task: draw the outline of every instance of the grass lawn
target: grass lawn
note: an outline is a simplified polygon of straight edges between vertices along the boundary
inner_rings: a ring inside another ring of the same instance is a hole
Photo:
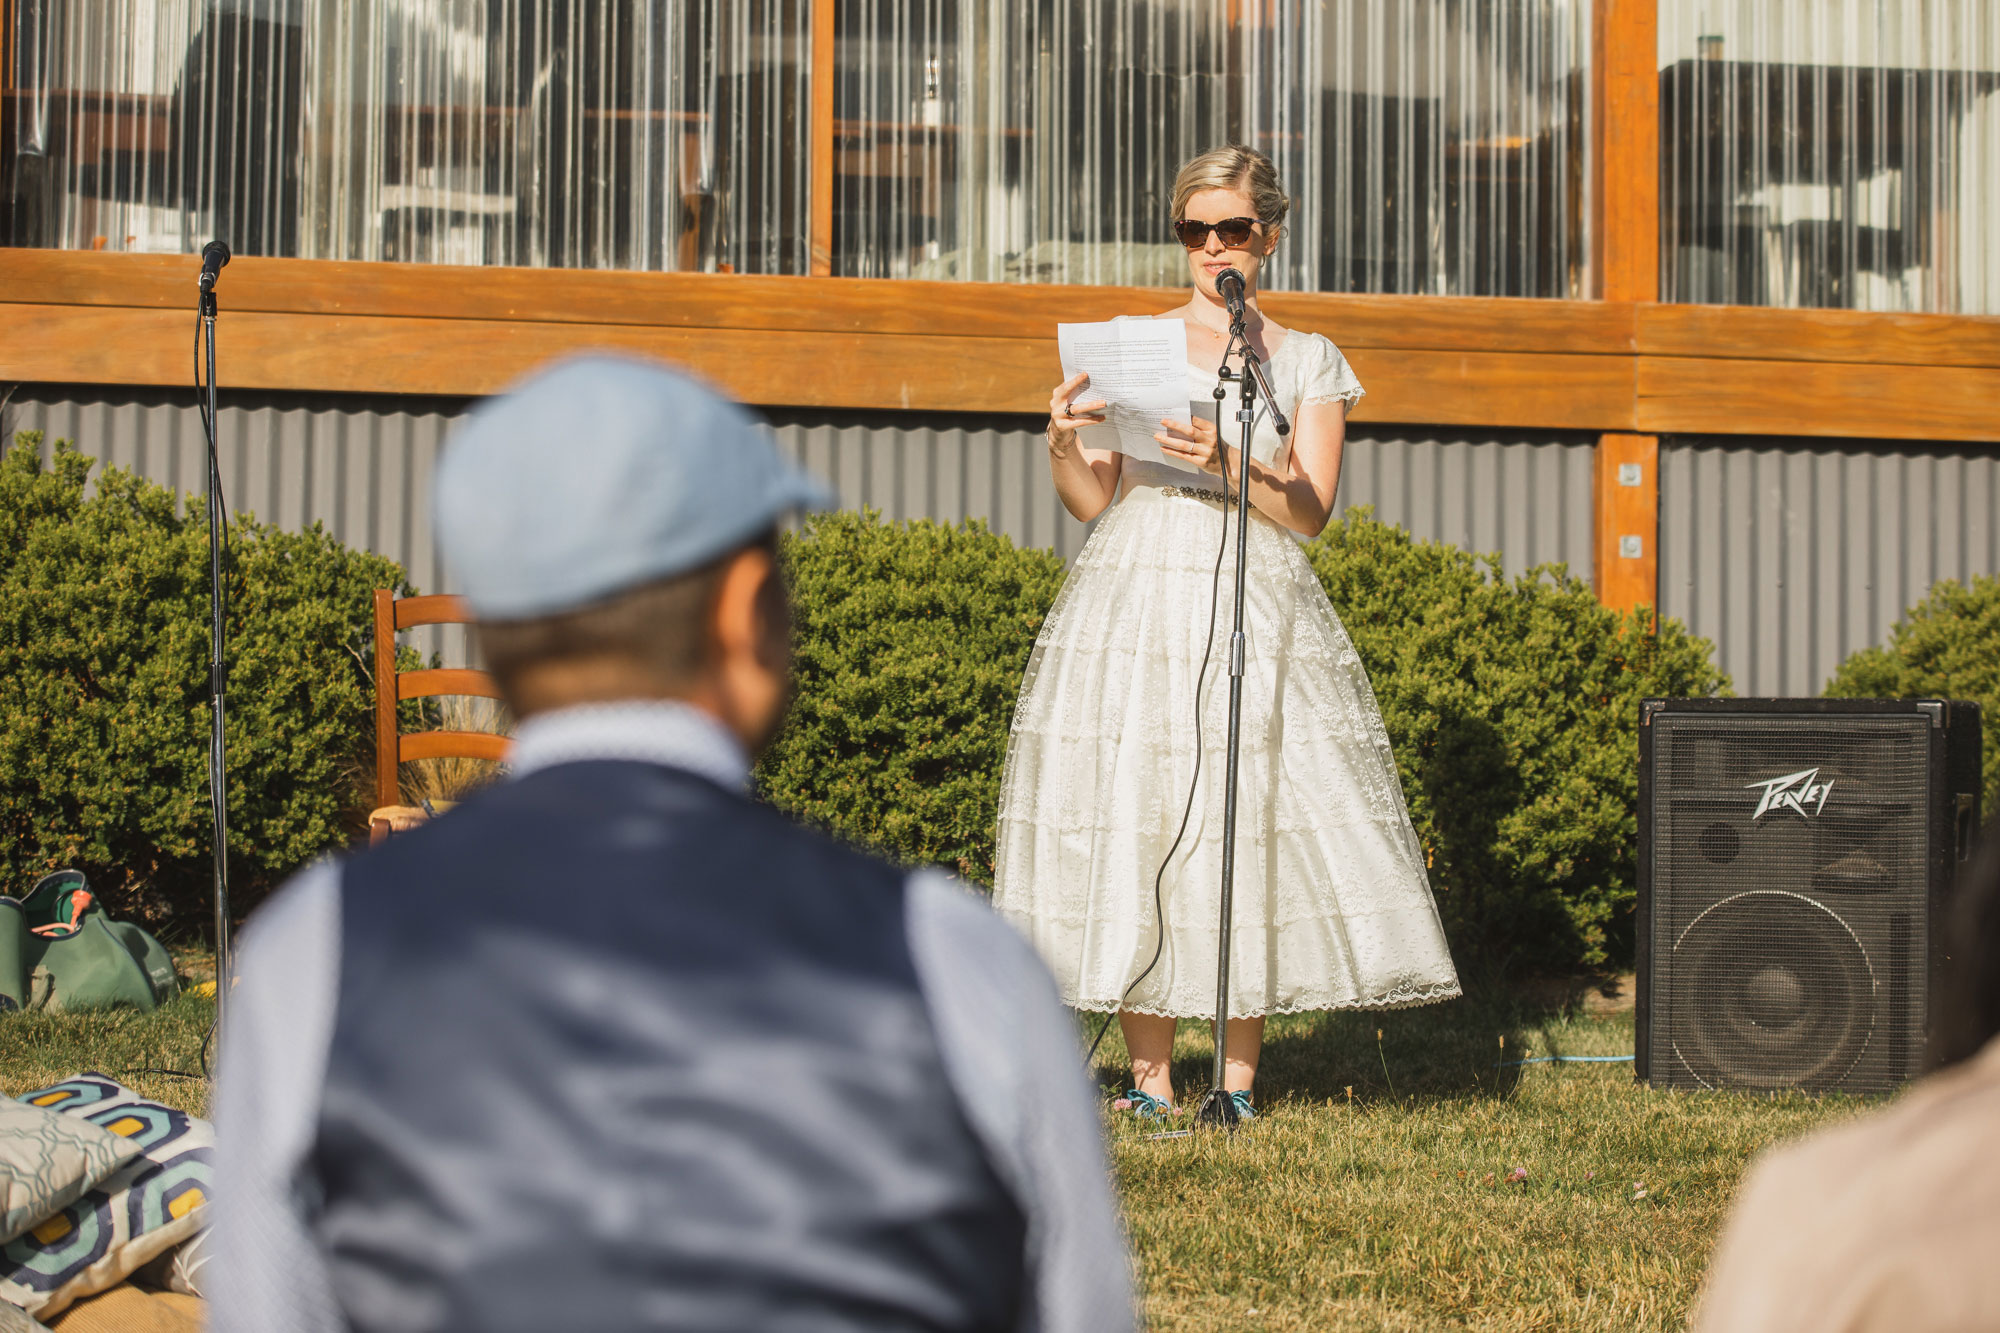
[[[1151,1327],[1157,1330],[1653,1330],[1683,1325],[1713,1238],[1745,1162],[1758,1148],[1855,1112],[1856,1100],[1649,1092],[1634,1085],[1629,1065],[1541,1065],[1496,1069],[1504,1035],[1506,1056],[1630,1052],[1631,1014],[1516,999],[1471,999],[1403,1013],[1294,1016],[1272,1020],[1259,1083],[1260,1117],[1231,1138],[1210,1133],[1159,1142],[1129,1117],[1112,1120],[1113,1154],[1140,1260]],[[15,1094],[94,1068],[174,1106],[203,1111],[205,1084],[137,1069],[197,1070],[213,1001],[186,994],[154,1014],[17,1014],[0,1018],[0,1092]],[[1189,1105],[1206,1082],[1212,1054],[1205,1030],[1183,1025],[1176,1082]],[[1123,1053],[1114,1027],[1097,1062],[1105,1086],[1122,1086]]]
[[[1684,1326],[1713,1240],[1746,1161],[1762,1147],[1857,1112],[1859,1099],[1652,1092],[1634,1084],[1630,1064],[1494,1066],[1527,1054],[1629,1054],[1634,1036],[1631,1014],[1513,1000],[1469,999],[1423,1009],[1377,1014],[1305,1015],[1272,1019],[1259,1076],[1259,1117],[1231,1137],[1208,1132],[1161,1142],[1128,1116],[1112,1124],[1113,1154],[1137,1251],[1151,1327],[1156,1330],[1654,1330]],[[1176,1093],[1191,1107],[1208,1081],[1214,1051],[1204,1025],[1185,1024],[1177,1046]],[[1122,1085],[1123,1054],[1114,1028],[1097,1063],[1105,1086]]]

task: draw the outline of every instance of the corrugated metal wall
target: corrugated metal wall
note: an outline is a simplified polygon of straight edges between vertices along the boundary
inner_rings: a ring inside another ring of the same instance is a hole
[[[1358,429],[1345,450],[1338,506],[1373,505],[1377,519],[1403,526],[1420,539],[1448,542],[1481,553],[1497,552],[1510,576],[1538,564],[1565,562],[1573,575],[1588,580],[1593,574],[1593,434],[1512,432],[1503,436],[1480,431]]]
[[[1480,552],[1500,552],[1510,574],[1540,563],[1562,561],[1584,579],[1591,573],[1592,438],[1583,435],[1497,436],[1476,432],[1442,436],[1430,431],[1358,434],[1347,443],[1338,507],[1373,506],[1378,518],[1404,526],[1419,538],[1446,541]],[[920,417],[906,414],[789,414],[776,419],[778,439],[794,456],[835,485],[844,505],[877,507],[887,518],[981,519],[1022,545],[1050,548],[1067,559],[1079,552],[1090,530],[1063,511],[1048,482],[1040,419]]]
[[[220,414],[225,493],[232,507],[290,527],[319,519],[342,541],[369,547],[401,562],[421,589],[444,583],[428,524],[429,478],[446,430],[466,406],[459,400],[225,394]],[[1348,446],[1339,504],[1374,506],[1378,517],[1408,527],[1416,536],[1501,553],[1510,573],[1544,561],[1566,561],[1581,578],[1591,574],[1591,439],[1584,434],[1358,431]],[[1089,532],[1063,510],[1048,481],[1039,419],[882,413],[780,412],[771,415],[779,445],[834,485],[846,507],[872,506],[890,518],[983,519],[1015,542],[1074,556]],[[94,456],[197,495],[202,487],[201,433],[191,391],[101,390],[29,385],[19,387],[0,417],[0,433],[26,429],[73,440]]]
[[[1987,448],[1887,442],[1677,437],[1661,445],[1661,608],[1714,642],[1739,694],[1816,695],[1845,655],[1885,638],[1888,627],[1939,579],[2000,573],[2000,457]],[[224,483],[231,507],[291,527],[319,519],[339,538],[397,559],[424,590],[446,587],[428,522],[430,476],[440,446],[463,401],[230,394],[221,413]],[[1565,562],[1579,578],[1591,576],[1592,440],[1586,435],[1420,431],[1361,427],[1348,445],[1340,506],[1366,505],[1420,537],[1500,554],[1509,574],[1545,562]],[[982,519],[1016,542],[1075,555],[1089,531],[1063,511],[1047,481],[1039,422],[1016,417],[784,412],[773,417],[780,446],[834,484],[847,507],[873,506],[889,518]],[[191,392],[16,386],[0,415],[0,438],[24,428],[75,440],[92,455],[198,496],[202,485],[201,435]],[[462,643],[438,639],[425,645],[461,661]]]
[[[1677,438],[1663,441],[1661,452],[1661,609],[1717,643],[1721,662],[1740,695],[1816,695],[1848,653],[1885,639],[1888,628],[1938,580],[2000,573],[2000,457],[1980,448],[1818,440]]]
[[[225,495],[233,510],[293,528],[318,520],[342,541],[376,550],[402,563],[420,590],[446,588],[429,524],[429,484],[438,449],[465,403],[454,400],[224,394],[220,430]],[[1340,505],[1373,505],[1378,518],[1403,525],[1417,536],[1500,553],[1510,574],[1542,562],[1563,561],[1580,577],[1590,577],[1592,448],[1589,436],[1376,431],[1358,434],[1348,445]],[[782,448],[835,485],[844,506],[877,508],[888,518],[980,519],[1018,543],[1075,556],[1089,532],[1063,510],[1048,481],[1040,421],[1015,417],[786,412],[773,415],[773,429]],[[45,431],[45,452],[56,438],[72,439],[93,456],[198,496],[203,486],[202,437],[191,391],[103,390],[19,385],[0,417],[0,438],[22,429]],[[462,661],[457,640],[433,640],[425,645]]]

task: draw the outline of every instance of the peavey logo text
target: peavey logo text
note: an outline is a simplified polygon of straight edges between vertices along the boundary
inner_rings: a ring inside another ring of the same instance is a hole
[[[1773,810],[1790,809],[1804,818],[1822,813],[1833,784],[1831,780],[1823,784],[1816,781],[1820,770],[1815,768],[1750,784],[1745,788],[1751,790],[1761,789],[1763,795],[1752,817],[1754,822]]]

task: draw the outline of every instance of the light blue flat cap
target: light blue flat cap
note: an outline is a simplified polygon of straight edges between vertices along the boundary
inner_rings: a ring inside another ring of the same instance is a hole
[[[477,408],[446,446],[435,477],[434,509],[441,550],[452,580],[481,619],[501,621],[537,618],[579,608],[640,584],[695,570],[747,544],[792,512],[831,507],[832,497],[821,483],[783,458],[747,410],[685,374],[638,359],[597,355],[559,361]]]

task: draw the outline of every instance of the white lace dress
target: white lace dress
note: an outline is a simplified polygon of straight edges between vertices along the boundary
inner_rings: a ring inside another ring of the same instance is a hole
[[[999,807],[995,907],[1033,939],[1071,1007],[1213,1018],[1215,1010],[1234,558],[1234,533],[1217,587],[1213,640],[1208,642],[1212,577],[1224,518],[1218,478],[1123,458],[1120,500],[1104,515],[1071,570],[1030,658],[1014,718]],[[1400,786],[1391,747],[1362,664],[1295,537],[1252,510],[1230,998],[1231,1016],[1429,1003],[1460,991]],[[1363,391],[1337,348],[1323,336],[1289,333],[1267,368],[1288,417],[1304,403],[1358,399]],[[1157,966],[1123,999],[1157,948],[1153,878],[1173,842],[1196,770],[1196,678],[1207,648],[1212,648],[1200,699],[1200,769],[1188,830],[1163,879],[1165,940]],[[1282,469],[1289,446],[1264,418],[1253,439],[1258,461]],[[1190,406],[1212,415],[1214,374],[1189,367]],[[1224,412],[1224,439],[1235,431],[1233,390]]]

